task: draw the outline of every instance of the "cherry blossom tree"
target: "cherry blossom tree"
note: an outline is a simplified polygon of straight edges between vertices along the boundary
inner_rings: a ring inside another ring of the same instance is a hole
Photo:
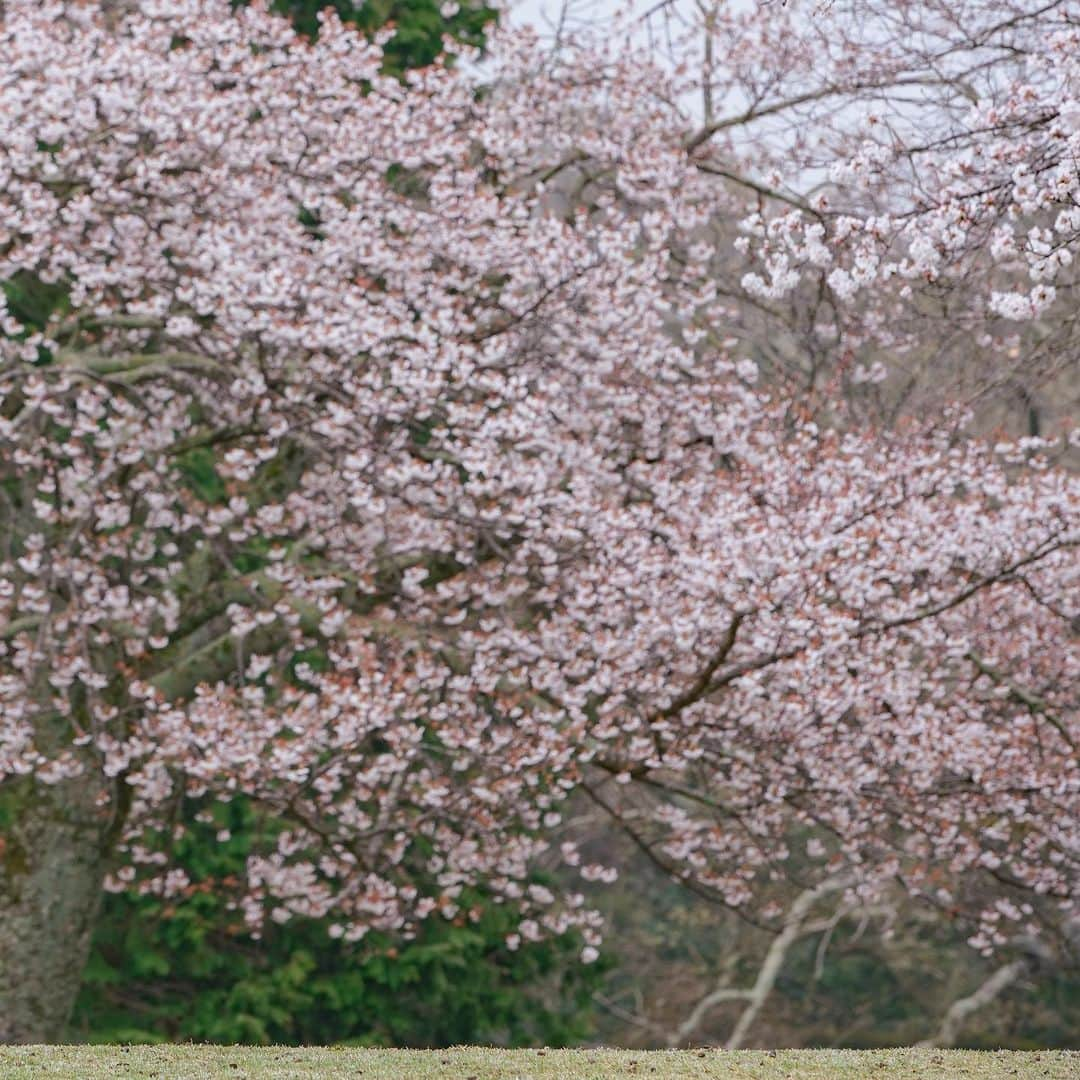
[[[670,0],[647,9],[643,25],[679,74],[678,93],[697,121],[687,140],[696,165],[724,185],[733,202],[719,220],[729,243],[737,221],[750,266],[731,260],[726,242],[716,270],[738,302],[729,307],[721,332],[752,346],[766,371],[828,401],[839,381],[869,419],[886,421],[958,398],[974,408],[986,427],[1005,421],[1020,435],[1056,437],[1076,417],[1080,363],[1075,315],[1080,77],[1077,14],[1070,3],[1034,0],[879,3],[873,0],[748,5]]]
[[[981,949],[1005,943],[1009,925],[1050,934],[1072,910],[1077,882],[1080,482],[1019,444],[972,442],[962,409],[880,430],[841,422],[761,382],[739,339],[719,336],[733,301],[717,287],[714,224],[737,196],[702,163],[713,136],[682,108],[680,83],[615,37],[542,51],[529,33],[498,35],[482,80],[439,64],[397,80],[380,74],[381,50],[328,14],[314,44],[258,6],[231,12],[225,0],[147,0],[126,6],[7,0],[0,25],[0,276],[7,296],[0,353],[0,1035],[9,1040],[58,1038],[70,1006],[102,887],[177,895],[194,884],[168,858],[185,816],[241,794],[258,805],[269,826],[234,900],[255,934],[265,920],[331,915],[334,934],[354,942],[373,929],[409,935],[423,918],[477,917],[485,904],[511,904],[521,922],[507,942],[578,931],[586,963],[597,956],[600,922],[571,885],[555,890],[532,875],[544,852],[587,881],[614,877],[558,831],[567,799],[586,797],[686,887],[779,926],[793,842],[813,832],[793,887],[866,899],[896,882],[928,901],[970,913]],[[874,228],[855,220],[821,236],[837,267]],[[805,246],[815,235],[804,218],[772,228],[745,257],[769,261],[780,233]]]

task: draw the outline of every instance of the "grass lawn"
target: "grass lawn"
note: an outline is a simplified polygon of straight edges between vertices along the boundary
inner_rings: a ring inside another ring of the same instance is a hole
[[[915,1080],[945,1078],[976,1080],[1080,1080],[1080,1052],[980,1052],[924,1050],[728,1052],[716,1050],[667,1052],[456,1049],[444,1051],[406,1051],[339,1049],[245,1048],[193,1046],[120,1047],[36,1047],[0,1047],[0,1079],[50,1077],[78,1080],[205,1080],[219,1078],[258,1080],[324,1080],[412,1080],[604,1080],[627,1077],[685,1080],[712,1078],[738,1080]]]

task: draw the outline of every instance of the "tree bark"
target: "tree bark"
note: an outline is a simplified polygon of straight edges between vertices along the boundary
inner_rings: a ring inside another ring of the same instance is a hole
[[[93,806],[93,785],[84,778],[49,787],[28,779],[16,782],[0,795],[0,1038],[0,1043],[49,1043],[62,1040],[78,992],[102,893],[104,832],[100,811]]]

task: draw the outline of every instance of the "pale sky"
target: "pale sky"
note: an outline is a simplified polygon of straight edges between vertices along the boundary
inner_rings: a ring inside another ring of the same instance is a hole
[[[549,31],[557,24],[560,13],[564,6],[564,0],[509,0],[512,23],[532,25],[542,32]],[[616,0],[565,0],[568,17],[579,24],[588,21],[599,21],[628,6],[625,2],[621,3]]]

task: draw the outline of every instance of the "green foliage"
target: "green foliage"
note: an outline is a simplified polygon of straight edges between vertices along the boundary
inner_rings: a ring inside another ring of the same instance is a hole
[[[0,284],[10,313],[23,324],[33,329],[42,330],[53,312],[70,310],[66,286],[59,284],[48,284],[29,274],[21,271],[8,280]]]
[[[396,30],[395,36],[385,47],[385,68],[396,75],[407,69],[425,66],[433,62],[443,51],[442,37],[447,34],[460,42],[475,46],[483,45],[485,26],[495,18],[496,12],[478,0],[463,0],[454,14],[445,17],[441,12],[442,0],[339,0],[273,0],[273,9],[289,16],[299,32],[312,36],[318,35],[318,13],[332,6],[345,22],[354,24],[368,35],[391,24]]]
[[[1017,1049],[1039,1050],[1046,1047],[1080,1048],[1080,979],[1075,972],[1053,971],[1036,983],[1029,1006],[1019,1026],[1023,1036],[1014,1040]],[[995,1048],[993,1037],[980,1037],[972,1043],[979,1048]]]
[[[218,504],[226,501],[226,491],[224,483],[216,470],[216,458],[214,453],[209,447],[199,447],[188,451],[177,458],[176,464],[189,488],[204,502]]]
[[[29,332],[43,330],[51,316],[57,313],[66,314],[70,309],[67,287],[63,284],[48,284],[29,274],[20,271],[7,280],[0,283],[0,287],[9,313],[27,328],[16,336],[23,341]],[[52,355],[46,348],[38,347],[36,364],[51,363]]]
[[[203,1041],[252,1044],[337,1044],[383,1046],[442,1046],[471,1042],[516,1046],[573,1044],[591,1031],[591,994],[602,973],[602,964],[584,968],[576,961],[581,941],[567,940],[527,944],[511,953],[503,943],[516,924],[513,911],[493,907],[476,923],[433,916],[415,941],[401,943],[373,935],[355,946],[331,939],[320,921],[269,924],[261,941],[250,938],[230,901],[248,853],[275,830],[250,804],[241,799],[214,807],[213,821],[194,822],[176,846],[175,857],[194,883],[182,899],[170,902],[128,894],[106,896],[72,1026],[72,1035],[93,1042]],[[231,830],[227,839],[216,838],[222,828]]]

